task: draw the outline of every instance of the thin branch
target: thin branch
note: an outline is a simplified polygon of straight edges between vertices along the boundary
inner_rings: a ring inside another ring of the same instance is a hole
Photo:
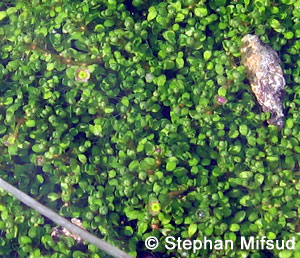
[[[133,258],[121,250],[102,240],[93,235],[87,231],[72,223],[66,219],[62,217],[48,208],[16,188],[0,178],[0,187],[11,194],[25,204],[51,220],[57,224],[67,229],[73,233],[79,236],[86,241],[94,245],[108,254],[116,258]]]

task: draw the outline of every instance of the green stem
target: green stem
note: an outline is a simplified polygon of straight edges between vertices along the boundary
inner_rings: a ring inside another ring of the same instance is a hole
[[[61,62],[61,63],[80,66],[85,66],[95,64],[103,65],[103,61],[101,57],[96,58],[85,61],[86,62],[80,61],[76,61],[70,58],[66,58],[59,55],[51,51],[48,51],[34,44],[25,44],[26,49],[32,51],[36,51],[43,54],[47,55],[50,54],[52,58],[57,60]]]

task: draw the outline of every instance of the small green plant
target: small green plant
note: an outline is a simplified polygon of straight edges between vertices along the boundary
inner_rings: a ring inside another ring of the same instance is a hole
[[[277,3],[266,1],[232,1],[214,0],[205,2],[189,0],[167,1],[103,1],[36,0],[32,1],[1,1],[0,6],[0,169],[0,177],[66,218],[79,218],[85,228],[135,257],[146,251],[144,241],[149,236],[154,236],[161,242],[169,235],[186,239],[228,239],[237,242],[240,236],[265,236],[269,239],[289,239],[293,237],[299,242],[299,129],[299,72],[299,1],[283,0]],[[0,257],[105,257],[104,253],[92,245],[78,245],[72,238],[54,239],[50,236],[53,224],[2,191],[0,195],[1,230]],[[279,53],[287,84],[284,105],[286,124],[281,132],[266,123],[271,114],[262,112],[252,93],[243,67],[240,63],[240,47],[242,35],[250,33],[255,34]],[[299,243],[294,250],[199,250],[189,257],[262,257],[268,255],[282,258],[299,257]],[[172,257],[182,257],[180,250],[168,250],[162,245],[152,251]]]

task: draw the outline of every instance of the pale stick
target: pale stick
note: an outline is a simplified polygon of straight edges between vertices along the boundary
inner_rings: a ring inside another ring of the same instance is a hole
[[[96,237],[87,231],[72,223],[66,219],[62,217],[48,208],[16,188],[0,178],[0,187],[8,192],[25,204],[30,207],[37,211],[57,224],[67,229],[73,233],[79,236],[86,241],[96,246],[108,254],[116,258],[133,258],[121,250],[102,240]]]

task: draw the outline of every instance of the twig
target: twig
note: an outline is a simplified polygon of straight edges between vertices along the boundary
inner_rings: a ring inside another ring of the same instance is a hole
[[[94,245],[108,254],[116,258],[133,258],[118,248],[113,246],[105,241],[98,238],[87,231],[72,223],[66,219],[62,217],[48,208],[16,188],[0,178],[0,187],[11,194],[25,204],[30,207],[37,211],[57,224],[61,226],[66,228],[73,233],[79,236],[86,241]]]

